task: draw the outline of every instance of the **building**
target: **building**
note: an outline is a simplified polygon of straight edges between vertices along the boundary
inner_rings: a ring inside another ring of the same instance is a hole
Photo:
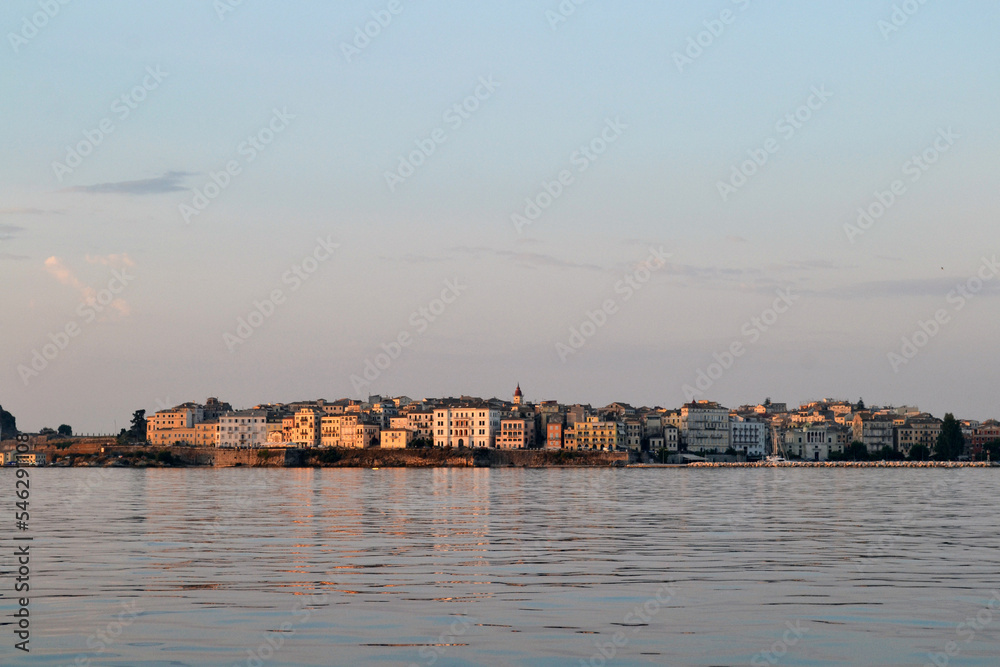
[[[159,411],[147,418],[147,441],[153,445],[166,446],[177,444],[196,444],[197,435],[194,426],[204,420],[204,410],[202,406],[196,403],[188,402],[170,409]]]
[[[748,459],[762,459],[765,455],[768,439],[768,424],[762,420],[737,417],[730,420],[730,442],[729,447]]]
[[[681,426],[680,431],[683,446],[688,452],[697,453],[723,453],[729,449],[730,439],[729,410],[712,401],[700,400],[685,405],[681,408],[680,415]]]
[[[533,429],[534,424],[533,420],[521,418],[508,418],[500,420],[500,429],[496,438],[496,447],[500,449],[525,449],[529,447],[529,434]]]
[[[299,447],[306,448],[314,448],[320,446],[322,434],[322,418],[325,413],[320,407],[303,407],[294,414],[294,424],[291,441]]]
[[[523,398],[523,394],[520,387],[518,383],[514,392],[513,397],[513,404],[517,406],[522,404]]]
[[[923,445],[933,453],[943,421],[935,418],[928,414],[922,414],[905,420],[903,424],[895,428],[894,449],[908,456],[912,448],[917,445]]]
[[[561,422],[551,421],[546,426],[546,434],[545,449],[560,449],[564,448],[564,426]]]
[[[398,429],[392,428],[380,431],[380,447],[384,449],[403,449],[409,446],[414,438],[414,432],[408,429]]]
[[[624,424],[614,421],[602,421],[597,417],[588,417],[587,421],[578,423],[574,427],[574,449],[598,451],[614,451],[625,448],[625,429]]]
[[[218,428],[218,448],[257,448],[266,446],[267,441],[266,412],[261,410],[245,410],[243,411],[229,412],[219,417]]]
[[[434,441],[434,412],[430,410],[415,410],[405,414],[408,421],[407,428],[415,432],[415,439],[418,440]]]
[[[469,403],[434,409],[434,447],[455,447],[492,448],[496,446],[496,436],[500,426],[500,410],[482,403]]]
[[[878,454],[886,447],[893,448],[895,443],[895,428],[892,420],[885,417],[876,417],[868,413],[859,413],[855,415],[852,425],[854,441],[862,442],[867,447],[869,454]]]
[[[634,451],[639,451],[642,449],[644,428],[641,419],[630,417],[625,419],[623,423],[625,434],[625,447]]]
[[[788,456],[811,461],[828,461],[833,453],[842,454],[844,449],[843,440],[838,433],[840,429],[828,425],[810,424],[786,431],[784,435],[785,451]]]
[[[220,429],[219,416],[209,420],[207,420],[195,425],[195,444],[200,447],[214,447],[218,445]]]

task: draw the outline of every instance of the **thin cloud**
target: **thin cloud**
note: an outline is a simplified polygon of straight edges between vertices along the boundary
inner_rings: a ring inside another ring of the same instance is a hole
[[[86,255],[85,259],[88,263],[99,264],[116,268],[136,266],[134,262],[126,252],[122,254],[111,254],[104,256],[98,256]]]
[[[569,261],[545,254],[532,252],[505,250],[487,247],[459,246],[448,249],[454,254],[464,254],[476,256],[487,255],[505,259],[510,259],[523,266],[530,268],[550,267],[579,269],[599,271],[606,271],[608,267],[603,267],[595,264]]]
[[[89,305],[97,303],[98,291],[83,283],[67,265],[60,258],[53,256],[45,260],[45,268],[58,282],[71,288],[78,292],[82,300]],[[127,316],[130,311],[128,303],[120,298],[116,298],[108,306],[122,316]],[[110,257],[123,257],[127,259],[127,255]],[[132,266],[130,258],[128,266]]]
[[[28,259],[28,257],[23,255],[17,255],[10,253],[0,253],[0,261],[16,261]]]
[[[0,224],[0,241],[14,238],[19,233],[26,230],[25,228],[14,225]]]
[[[171,171],[155,178],[127,181],[102,183],[86,186],[78,186],[62,190],[62,192],[74,192],[92,194],[118,194],[135,196],[161,194],[188,190],[181,182],[192,173],[179,171]]]
[[[23,207],[15,207],[11,208],[0,208],[0,216],[5,215],[36,215],[52,213],[53,214],[62,214],[63,210],[46,210],[37,208]]]

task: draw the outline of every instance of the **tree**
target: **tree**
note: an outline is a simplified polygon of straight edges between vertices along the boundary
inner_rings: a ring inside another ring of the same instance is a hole
[[[64,436],[72,436],[73,434],[71,426],[63,424],[58,427],[57,431],[59,435]]]
[[[929,459],[931,454],[930,450],[926,445],[918,444],[911,447],[909,455],[909,459],[912,461],[925,461]]]
[[[138,410],[133,413],[133,416],[131,422],[131,427],[128,432],[128,434],[134,441],[141,442],[145,442],[147,433],[147,421],[145,418],[145,410]]]
[[[57,432],[49,427],[44,427],[39,431],[39,435],[55,435],[56,433]]]
[[[870,457],[868,451],[867,446],[863,443],[859,441],[854,441],[844,449],[844,459],[850,461],[868,461]]]
[[[942,460],[954,460],[963,454],[965,443],[964,437],[960,425],[952,413],[946,413],[935,447],[935,453],[937,457]]]
[[[19,432],[16,426],[16,418],[11,413],[6,411],[0,405],[0,437],[5,436],[16,436]]]
[[[984,460],[988,457],[991,462],[996,462],[1000,461],[1000,439],[984,444],[983,448],[983,452],[981,456],[981,460]]]
[[[764,403],[762,404],[766,407],[768,407],[771,405],[771,401],[770,397],[766,397]]]
[[[886,445],[882,449],[879,455],[879,459],[885,461],[895,461],[904,460],[905,456],[890,446]]]
[[[865,404],[863,400],[863,398],[859,398],[856,408],[858,411],[862,411],[866,409]]]

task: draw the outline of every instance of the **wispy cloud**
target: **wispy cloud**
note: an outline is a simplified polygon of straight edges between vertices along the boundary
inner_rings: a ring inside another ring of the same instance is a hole
[[[511,260],[521,266],[534,269],[544,267],[568,268],[601,271],[605,271],[609,269],[596,264],[566,260],[547,254],[532,252],[508,250],[487,247],[467,246],[456,246],[448,250],[456,255],[491,256]]]
[[[11,215],[30,215],[53,214],[62,214],[63,210],[50,210],[28,207],[10,207],[6,208],[0,208],[0,216]]]
[[[29,258],[23,255],[18,255],[10,253],[0,253],[0,261],[8,260],[13,261],[24,260]]]
[[[177,171],[171,171],[155,178],[127,181],[101,183],[87,186],[78,186],[62,190],[62,192],[75,192],[93,194],[150,195],[189,190],[181,184],[185,178],[194,174],[189,172]]]
[[[901,298],[912,297],[943,297],[967,282],[968,278],[942,277],[923,279],[905,279],[863,282],[847,286],[815,291],[816,295],[847,299]],[[983,289],[976,295],[983,296],[1000,296],[1000,282],[996,281],[984,282]]]
[[[83,301],[90,305],[97,303],[98,291],[83,283],[67,265],[60,258],[53,256],[45,260],[45,268],[57,281],[73,289],[79,293]],[[110,255],[105,257],[93,257],[88,256],[87,261],[93,263],[99,263],[109,266],[122,267],[135,265],[127,255]],[[130,311],[128,303],[120,298],[116,298],[108,306],[122,316],[127,316]]]
[[[135,266],[134,261],[129,257],[127,253],[121,254],[111,254],[104,256],[98,256],[86,255],[85,259],[88,263],[99,264],[116,268],[128,267]]]
[[[25,228],[14,225],[0,224],[0,241],[11,239],[19,233],[25,230]]]

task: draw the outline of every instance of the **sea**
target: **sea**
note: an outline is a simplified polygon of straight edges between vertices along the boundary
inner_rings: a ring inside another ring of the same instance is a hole
[[[133,666],[397,665],[406,667],[706,665],[874,665],[995,666],[1000,664],[1000,469],[759,469],[459,468],[444,469],[40,468],[30,470],[29,520],[16,529],[14,470],[0,470],[0,525],[5,525],[0,565],[0,665]],[[28,595],[29,653],[18,649],[20,597]],[[19,569],[17,547],[29,544],[28,592],[14,591]]]

